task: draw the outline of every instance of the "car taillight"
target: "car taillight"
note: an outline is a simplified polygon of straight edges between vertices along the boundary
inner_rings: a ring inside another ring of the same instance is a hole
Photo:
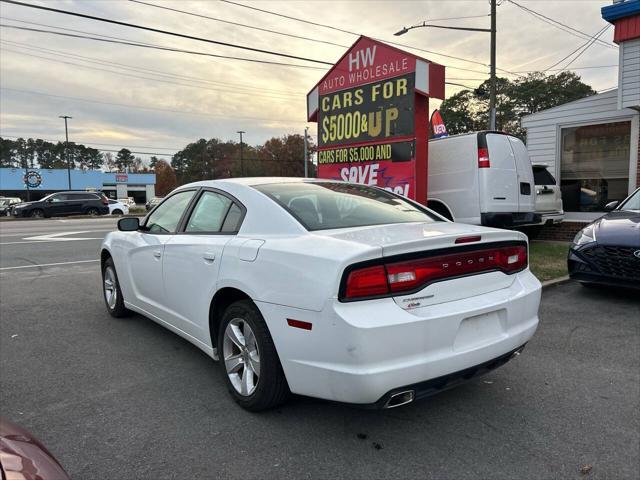
[[[501,271],[507,274],[512,274],[522,270],[527,267],[527,245],[516,245],[457,252],[397,262],[391,262],[380,265],[351,270],[348,274],[344,290],[343,299],[348,300],[377,297],[406,292],[416,291],[435,281],[490,271]]]
[[[109,203],[108,199],[104,196],[101,197],[102,204],[106,205],[110,204]]]
[[[478,148],[478,168],[490,168],[490,165],[489,152],[487,148]]]
[[[388,294],[388,288],[385,267],[382,265],[379,266],[364,268],[350,272],[347,279],[346,294],[346,298],[354,298],[367,297]]]

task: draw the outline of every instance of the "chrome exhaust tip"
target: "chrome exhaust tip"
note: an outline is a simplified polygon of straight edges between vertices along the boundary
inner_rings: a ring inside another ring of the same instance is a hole
[[[406,391],[398,392],[391,395],[389,399],[385,404],[383,408],[388,409],[398,407],[413,402],[415,398],[415,392],[412,390],[408,390]]]

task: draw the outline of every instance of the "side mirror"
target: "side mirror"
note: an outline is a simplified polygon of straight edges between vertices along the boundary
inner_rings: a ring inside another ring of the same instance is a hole
[[[120,219],[117,224],[118,230],[123,231],[137,231],[140,227],[139,217],[126,217]]]
[[[616,200],[617,201],[613,201],[606,204],[604,208],[605,211],[611,211],[615,209],[619,204],[620,202]]]

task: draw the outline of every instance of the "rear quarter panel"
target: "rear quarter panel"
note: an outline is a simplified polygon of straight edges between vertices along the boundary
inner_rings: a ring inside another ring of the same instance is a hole
[[[316,236],[312,234],[299,236],[263,236],[264,243],[260,248],[254,261],[240,260],[239,250],[248,239],[244,237],[238,237],[230,241],[225,248],[219,275],[218,289],[229,287],[237,288],[243,291],[256,301],[288,306],[315,311],[321,311],[328,298],[337,297],[340,279],[345,268],[352,263],[382,256],[382,248]]]

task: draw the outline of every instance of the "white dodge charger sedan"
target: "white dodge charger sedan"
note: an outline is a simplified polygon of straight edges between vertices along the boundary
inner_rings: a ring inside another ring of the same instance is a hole
[[[498,367],[519,353],[537,329],[541,285],[528,268],[527,237],[518,232],[453,223],[409,200],[379,188],[324,180],[258,178],[198,182],[180,187],[170,194],[140,223],[137,218],[121,218],[117,231],[108,234],[102,244],[101,259],[104,297],[108,311],[115,318],[134,312],[147,316],[191,342],[221,363],[223,376],[234,399],[246,409],[257,411],[282,403],[291,393],[380,408],[396,407],[437,392]]]

